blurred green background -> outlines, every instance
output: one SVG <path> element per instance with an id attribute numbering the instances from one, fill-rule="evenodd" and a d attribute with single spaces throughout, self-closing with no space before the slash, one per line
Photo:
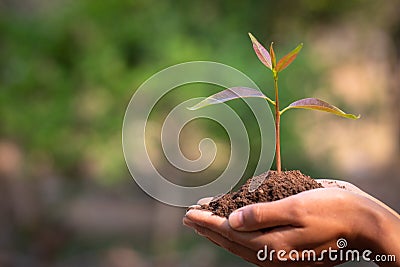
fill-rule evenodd
<path id="1" fill-rule="evenodd" d="M 121 144 L 121 129 L 125 109 L 136 88 L 150 76 L 166 67 L 187 61 L 206 60 L 220 62 L 237 68 L 254 80 L 271 97 L 273 92 L 270 74 L 254 55 L 246 32 L 251 32 L 265 45 L 273 40 L 279 58 L 302 41 L 305 45 L 299 57 L 280 77 L 282 103 L 286 105 L 299 98 L 315 96 L 326 100 L 349 112 L 362 114 L 362 120 L 351 121 L 321 113 L 308 111 L 288 112 L 282 121 L 283 163 L 285 169 L 299 169 L 314 177 L 335 177 L 354 183 L 399 211 L 400 161 L 399 153 L 400 49 L 400 1 L 329 1 L 325 0 L 277 1 L 90 1 L 0 0 L 0 266 L 251 266 L 240 259 L 214 246 L 180 225 L 184 210 L 156 202 L 139 189 L 129 174 L 124 161 Z M 200 128 L 200 124 L 191 131 L 204 131 L 212 137 L 213 127 Z M 209 96 L 208 91 L 195 91 L 192 96 Z M 177 94 L 175 101 L 181 100 Z"/>

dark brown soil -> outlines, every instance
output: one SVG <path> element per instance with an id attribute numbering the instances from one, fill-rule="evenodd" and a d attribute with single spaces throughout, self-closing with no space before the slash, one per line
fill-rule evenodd
<path id="1" fill-rule="evenodd" d="M 208 210 L 219 216 L 228 218 L 232 211 L 247 205 L 262 202 L 268 202 L 278 200 L 304 191 L 323 187 L 313 179 L 303 174 L 299 171 L 285 171 L 279 174 L 275 171 L 270 171 L 248 180 L 238 191 L 225 194 L 215 198 L 208 204 L 202 205 L 201 209 Z M 250 190 L 253 179 L 262 179 L 267 176 L 268 176 L 256 190 Z"/>

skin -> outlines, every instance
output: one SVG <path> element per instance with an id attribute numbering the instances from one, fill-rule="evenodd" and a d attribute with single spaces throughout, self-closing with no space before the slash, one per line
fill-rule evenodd
<path id="1" fill-rule="evenodd" d="M 374 262 L 381 266 L 400 266 L 400 216 L 394 211 L 381 202 L 349 183 L 331 180 L 321 180 L 320 182 L 325 188 L 307 191 L 278 201 L 249 205 L 233 212 L 228 219 L 213 215 L 207 211 L 192 209 L 188 211 L 183 219 L 183 224 L 191 228 L 217 245 L 222 247 L 246 260 L 259 266 L 333 266 L 339 264 L 339 261 L 330 262 L 327 252 L 321 261 L 292 261 L 287 254 L 292 250 L 300 251 L 314 249 L 319 257 L 322 251 L 329 248 L 338 249 L 336 242 L 340 238 L 346 238 L 347 245 L 344 249 L 356 249 L 362 252 L 367 249 L 373 253 L 367 256 L 373 260 L 377 254 L 396 255 L 396 262 Z M 259 261 L 256 253 L 266 245 L 269 251 L 275 250 L 272 260 Z M 286 251 L 286 255 L 281 255 L 280 258 L 286 258 L 287 261 L 278 260 L 277 253 L 280 249 Z M 200 201 L 205 202 L 210 201 L 209 197 Z M 337 187 L 345 185 L 345 190 Z"/>

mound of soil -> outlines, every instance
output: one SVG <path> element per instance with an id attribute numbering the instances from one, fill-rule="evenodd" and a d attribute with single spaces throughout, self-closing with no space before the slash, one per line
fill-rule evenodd
<path id="1" fill-rule="evenodd" d="M 262 202 L 268 202 L 278 200 L 304 191 L 318 188 L 322 188 L 322 186 L 310 177 L 303 174 L 299 171 L 284 171 L 279 174 L 275 171 L 270 171 L 248 180 L 238 191 L 229 193 L 216 197 L 208 204 L 201 205 L 201 209 L 209 210 L 214 214 L 219 216 L 228 218 L 233 211 L 247 205 Z M 268 176 L 258 188 L 254 190 L 251 190 L 252 185 L 254 184 L 254 180 L 264 179 L 267 175 Z"/>

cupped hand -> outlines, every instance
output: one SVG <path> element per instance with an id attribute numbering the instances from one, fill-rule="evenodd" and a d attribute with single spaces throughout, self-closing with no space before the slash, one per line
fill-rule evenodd
<path id="1" fill-rule="evenodd" d="M 356 187 L 348 183 L 345 184 L 347 190 L 339 189 L 344 183 L 330 180 L 322 180 L 324 188 L 307 191 L 278 201 L 250 205 L 234 211 L 228 219 L 213 215 L 209 211 L 190 209 L 183 220 L 184 224 L 195 229 L 200 235 L 204 236 L 216 244 L 241 257 L 248 261 L 260 266 L 280 266 L 284 265 L 303 266 L 310 266 L 317 265 L 332 266 L 338 263 L 338 258 L 335 260 L 327 256 L 327 249 L 338 250 L 337 241 L 341 238 L 347 241 L 347 248 L 356 249 L 368 249 L 376 253 L 383 252 L 399 252 L 399 219 L 388 210 L 386 206 L 382 206 Z M 295 257 L 305 251 L 315 250 L 315 258 L 307 258 Z M 397 231 L 384 241 L 375 239 L 379 235 L 383 236 L 386 232 Z M 279 256 L 278 251 L 284 251 Z M 289 254 L 293 251 L 299 254 Z M 385 227 L 379 227 L 383 223 Z"/>

